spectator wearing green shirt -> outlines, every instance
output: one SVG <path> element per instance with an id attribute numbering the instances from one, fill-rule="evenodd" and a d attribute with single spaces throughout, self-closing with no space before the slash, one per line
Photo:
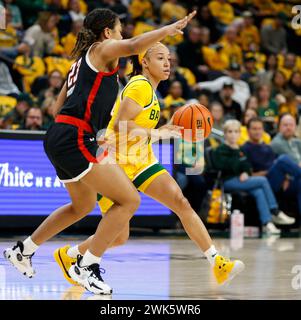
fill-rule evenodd
<path id="1" fill-rule="evenodd" d="M 276 227 L 272 221 L 272 215 L 278 216 L 280 212 L 272 190 L 266 177 L 258 176 L 251 176 L 252 171 L 251 166 L 242 150 L 237 143 L 240 136 L 240 122 L 236 120 L 229 120 L 225 122 L 224 131 L 225 142 L 215 149 L 212 155 L 213 166 L 222 172 L 222 177 L 224 181 L 224 188 L 226 192 L 238 192 L 243 191 L 249 194 L 255 198 L 256 203 L 261 223 L 263 227 L 263 232 L 270 234 L 279 234 L 280 230 Z"/>

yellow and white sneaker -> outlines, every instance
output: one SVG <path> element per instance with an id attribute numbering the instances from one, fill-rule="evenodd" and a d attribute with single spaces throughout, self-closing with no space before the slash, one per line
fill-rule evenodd
<path id="1" fill-rule="evenodd" d="M 70 283 L 74 285 L 78 285 L 78 283 L 76 282 L 70 277 L 69 272 L 70 267 L 78 260 L 73 258 L 72 258 L 67 255 L 67 252 L 70 247 L 70 245 L 66 245 L 65 247 L 59 248 L 55 250 L 54 255 L 55 261 L 57 262 L 61 269 L 66 280 Z"/>
<path id="2" fill-rule="evenodd" d="M 213 268 L 213 272 L 216 280 L 219 285 L 223 285 L 229 282 L 237 275 L 244 270 L 245 266 L 243 262 L 239 260 L 237 260 L 231 261 L 231 260 L 219 255 L 218 254 L 215 258 L 215 264 Z"/>

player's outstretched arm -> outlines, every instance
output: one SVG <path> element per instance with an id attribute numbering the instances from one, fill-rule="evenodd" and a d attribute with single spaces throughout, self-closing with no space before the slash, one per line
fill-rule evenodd
<path id="1" fill-rule="evenodd" d="M 188 15 L 184 18 L 172 24 L 165 26 L 153 31 L 148 32 L 130 39 L 122 40 L 114 40 L 112 39 L 106 40 L 102 43 L 100 55 L 102 56 L 103 61 L 109 62 L 118 58 L 138 54 L 145 51 L 157 42 L 162 40 L 167 36 L 173 36 L 179 34 L 183 34 L 183 30 L 195 15 L 197 11 L 193 11 Z"/>

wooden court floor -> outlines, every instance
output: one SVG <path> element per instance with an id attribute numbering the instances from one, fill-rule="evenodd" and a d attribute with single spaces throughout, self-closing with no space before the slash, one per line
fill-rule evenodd
<path id="1" fill-rule="evenodd" d="M 246 270 L 229 285 L 225 287 L 218 287 L 213 278 L 208 263 L 193 243 L 186 238 L 146 238 L 142 237 L 132 238 L 126 245 L 108 251 L 103 258 L 102 267 L 106 269 L 105 281 L 113 287 L 114 292 L 112 297 L 95 296 L 86 292 L 80 287 L 70 285 L 66 282 L 54 260 L 52 254 L 55 249 L 68 243 L 75 244 L 81 239 L 68 237 L 56 239 L 45 244 L 38 250 L 33 259 L 33 263 L 37 273 L 33 279 L 27 279 L 4 261 L 2 254 L 3 249 L 12 244 L 8 239 L 0 239 L 0 300 L 80 300 L 91 299 L 133 300 L 211 299 L 283 299 L 296 300 L 301 299 L 301 238 L 279 238 L 271 237 L 263 239 L 244 239 L 243 243 L 236 243 L 228 239 L 215 239 L 215 244 L 221 253 L 231 257 L 242 259 L 246 265 Z"/>

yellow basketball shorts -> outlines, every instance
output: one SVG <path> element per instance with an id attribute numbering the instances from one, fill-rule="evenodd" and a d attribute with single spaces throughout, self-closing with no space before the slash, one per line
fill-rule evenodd
<path id="1" fill-rule="evenodd" d="M 162 174 L 168 172 L 160 163 L 156 162 L 149 165 L 142 165 L 134 170 L 133 171 L 133 166 L 124 166 L 123 168 L 125 172 L 135 186 L 139 191 L 144 192 L 147 188 L 153 181 L 154 179 Z M 99 205 L 102 213 L 106 213 L 114 203 L 111 200 L 98 194 L 97 199 Z"/>

